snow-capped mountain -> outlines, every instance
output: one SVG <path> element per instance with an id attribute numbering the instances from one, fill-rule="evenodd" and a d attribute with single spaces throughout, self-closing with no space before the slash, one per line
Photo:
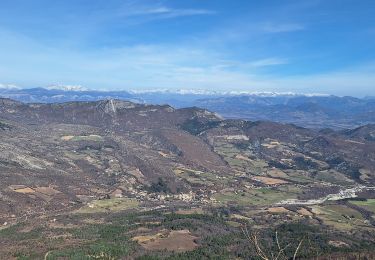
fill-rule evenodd
<path id="1" fill-rule="evenodd" d="M 217 91 L 211 90 L 189 89 L 175 89 L 177 90 L 169 89 L 155 89 L 153 90 L 130 90 L 129 92 L 133 94 L 169 94 L 192 95 L 206 95 L 211 96 L 209 95 L 216 96 L 238 96 L 242 95 L 253 96 L 269 97 L 286 96 L 329 96 L 329 94 L 317 93 L 306 93 L 284 92 L 278 92 L 256 91 L 244 91 L 240 90 L 236 91 Z"/>
<path id="2" fill-rule="evenodd" d="M 0 83 L 0 89 L 20 89 L 17 85 L 13 84 L 6 84 Z"/>
<path id="3" fill-rule="evenodd" d="M 88 91 L 88 89 L 80 85 L 51 85 L 46 87 L 47 90 L 55 90 L 72 91 Z"/>

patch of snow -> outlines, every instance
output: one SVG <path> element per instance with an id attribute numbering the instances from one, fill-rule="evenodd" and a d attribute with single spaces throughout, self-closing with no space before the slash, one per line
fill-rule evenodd
<path id="1" fill-rule="evenodd" d="M 16 86 L 18 85 L 10 84 L 6 84 L 0 83 L 0 89 L 20 89 L 20 87 Z"/>
<path id="2" fill-rule="evenodd" d="M 55 90 L 72 91 L 87 91 L 88 89 L 80 85 L 62 85 L 58 84 L 56 85 L 52 85 L 45 87 L 45 89 L 50 90 Z"/>

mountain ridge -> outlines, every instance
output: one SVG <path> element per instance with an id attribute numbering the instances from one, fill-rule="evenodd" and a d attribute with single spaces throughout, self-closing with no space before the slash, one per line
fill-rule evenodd
<path id="1" fill-rule="evenodd" d="M 307 126 L 311 128 L 325 128 L 330 127 L 336 129 L 354 128 L 364 124 L 375 123 L 375 103 L 374 99 L 368 98 L 359 98 L 347 96 L 340 97 L 332 95 L 310 94 L 280 93 L 265 93 L 249 94 L 245 95 L 240 93 L 236 95 L 211 91 L 206 92 L 177 91 L 100 91 L 86 90 L 82 91 L 76 88 L 66 90 L 52 89 L 35 88 L 31 89 L 0 89 L 0 96 L 11 98 L 19 101 L 31 103 L 61 103 L 71 101 L 92 101 L 108 99 L 115 99 L 131 101 L 135 103 L 144 104 L 169 104 L 177 108 L 191 107 L 195 106 L 204 108 L 220 114 L 226 118 L 232 118 L 245 119 L 254 121 L 259 120 L 266 120 L 287 123 L 291 123 L 302 126 Z"/>

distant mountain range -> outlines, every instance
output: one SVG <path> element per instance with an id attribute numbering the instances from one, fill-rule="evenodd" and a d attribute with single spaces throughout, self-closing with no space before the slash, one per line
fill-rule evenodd
<path id="1" fill-rule="evenodd" d="M 227 118 L 237 118 L 253 120 L 267 120 L 294 124 L 310 128 L 324 128 L 326 127 L 338 129 L 351 128 L 358 126 L 375 122 L 375 99 L 369 98 L 363 99 L 351 97 L 323 96 L 287 96 L 289 95 L 268 97 L 252 95 L 246 96 L 223 97 L 198 100 L 195 105 L 218 113 Z"/>
<path id="2" fill-rule="evenodd" d="M 83 90 L 70 88 L 62 89 L 52 87 L 48 89 L 46 88 L 31 88 L 27 89 L 9 88 L 0 88 L 0 96 L 2 97 L 11 98 L 15 100 L 29 103 L 33 102 L 42 103 L 55 103 L 59 102 L 80 101 L 91 101 L 102 100 L 111 98 L 122 99 L 128 100 L 133 98 L 133 95 L 125 91 L 109 91 L 111 92 Z"/>
<path id="3" fill-rule="evenodd" d="M 76 101 L 93 101 L 109 99 L 118 99 L 131 101 L 136 103 L 155 104 L 168 104 L 176 108 L 180 108 L 196 106 L 216 112 L 227 118 L 236 118 L 252 120 L 266 120 L 287 123 L 292 123 L 300 126 L 314 128 L 327 128 L 342 129 L 351 128 L 375 122 L 375 97 L 356 98 L 352 97 L 340 97 L 331 95 L 264 92 L 255 93 L 249 92 L 226 92 L 187 90 L 121 91 L 103 91 L 89 90 L 74 86 L 61 88 L 55 85 L 54 87 L 21 89 L 15 88 L 0 88 L 0 96 L 24 102 L 50 103 Z"/>

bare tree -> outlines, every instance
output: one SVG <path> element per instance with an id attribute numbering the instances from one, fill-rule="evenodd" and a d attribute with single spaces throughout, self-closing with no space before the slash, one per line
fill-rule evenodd
<path id="1" fill-rule="evenodd" d="M 286 249 L 290 247 L 292 243 L 289 243 L 284 246 L 282 246 L 279 240 L 278 233 L 276 230 L 275 234 L 275 239 L 274 243 L 276 244 L 276 249 L 268 248 L 266 249 L 262 246 L 259 234 L 260 233 L 255 231 L 251 232 L 250 233 L 246 225 L 245 227 L 242 227 L 242 231 L 244 234 L 247 240 L 254 246 L 256 253 L 261 259 L 266 260 L 278 260 L 291 259 L 285 254 Z M 294 251 L 293 258 L 293 260 L 295 260 L 303 242 L 303 239 L 301 239 L 298 245 Z"/>

